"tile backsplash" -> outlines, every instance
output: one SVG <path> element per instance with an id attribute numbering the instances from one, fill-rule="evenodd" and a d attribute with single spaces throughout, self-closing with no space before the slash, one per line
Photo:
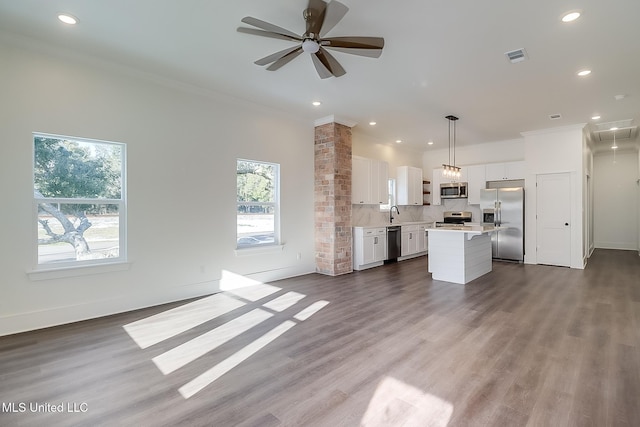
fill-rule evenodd
<path id="1" fill-rule="evenodd" d="M 394 223 L 421 221 L 431 222 L 442 221 L 444 211 L 472 211 L 472 221 L 477 222 L 481 221 L 481 213 L 478 205 L 468 205 L 465 199 L 448 199 L 443 201 L 443 205 L 437 206 L 399 206 L 400 215 L 393 211 Z M 389 211 L 381 211 L 379 206 L 375 205 L 352 205 L 352 226 L 376 226 L 389 224 Z"/>

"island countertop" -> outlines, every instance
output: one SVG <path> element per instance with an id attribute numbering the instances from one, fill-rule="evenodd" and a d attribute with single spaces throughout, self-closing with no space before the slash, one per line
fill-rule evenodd
<path id="1" fill-rule="evenodd" d="M 469 233 L 475 235 L 486 233 L 496 232 L 500 230 L 504 229 L 504 227 L 498 227 L 491 225 L 476 225 L 472 226 L 462 225 L 450 225 L 452 226 L 430 227 L 426 228 L 429 232 L 434 231 L 453 232 L 458 233 Z"/>

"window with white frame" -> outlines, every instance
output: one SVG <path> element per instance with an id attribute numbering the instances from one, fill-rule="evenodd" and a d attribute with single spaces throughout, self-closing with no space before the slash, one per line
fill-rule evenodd
<path id="1" fill-rule="evenodd" d="M 389 178 L 387 183 L 388 187 L 388 199 L 387 203 L 379 205 L 380 207 L 380 211 L 383 212 L 388 212 L 392 205 L 393 207 L 396 203 L 396 192 L 395 179 L 391 178 Z"/>
<path id="2" fill-rule="evenodd" d="M 243 159 L 237 159 L 237 249 L 244 248 L 279 244 L 279 164 Z"/>
<path id="3" fill-rule="evenodd" d="M 126 261 L 126 243 L 125 144 L 46 134 L 34 134 L 34 213 L 36 220 L 37 234 L 36 267 L 41 269 L 121 262 Z"/>

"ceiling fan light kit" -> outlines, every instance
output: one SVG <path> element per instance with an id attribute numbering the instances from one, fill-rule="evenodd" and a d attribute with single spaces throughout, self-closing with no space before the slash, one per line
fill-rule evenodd
<path id="1" fill-rule="evenodd" d="M 384 39 L 379 37 L 366 37 L 358 36 L 325 38 L 324 36 L 346 15 L 348 8 L 340 2 L 334 0 L 327 2 L 320 0 L 309 0 L 308 6 L 303 12 L 303 17 L 306 23 L 306 32 L 300 36 L 290 31 L 280 27 L 252 17 L 245 17 L 241 21 L 256 28 L 238 27 L 236 31 L 250 34 L 273 38 L 282 39 L 299 43 L 297 46 L 280 51 L 257 60 L 255 64 L 263 66 L 268 65 L 267 70 L 275 71 L 292 60 L 303 52 L 310 54 L 313 63 L 320 78 L 337 77 L 347 74 L 345 70 L 327 49 L 332 49 L 351 54 L 377 58 L 381 55 L 384 44 Z"/>

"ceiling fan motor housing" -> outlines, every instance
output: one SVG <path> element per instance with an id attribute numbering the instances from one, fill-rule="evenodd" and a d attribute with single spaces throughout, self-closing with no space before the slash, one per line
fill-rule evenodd
<path id="1" fill-rule="evenodd" d="M 258 29 L 238 27 L 238 31 L 250 34 L 293 41 L 299 44 L 259 59 L 253 63 L 261 66 L 268 65 L 267 70 L 275 71 L 292 60 L 303 52 L 309 53 L 313 63 L 320 78 L 339 77 L 347 73 L 336 59 L 329 53 L 328 49 L 335 49 L 345 53 L 376 58 L 380 57 L 384 44 L 384 39 L 380 37 L 354 36 L 325 38 L 325 34 L 331 30 L 345 15 L 349 8 L 336 0 L 331 0 L 327 2 L 323 0 L 309 0 L 308 6 L 303 12 L 303 17 L 306 23 L 305 32 L 302 36 L 278 26 L 252 17 L 245 17 L 240 21 Z"/>

